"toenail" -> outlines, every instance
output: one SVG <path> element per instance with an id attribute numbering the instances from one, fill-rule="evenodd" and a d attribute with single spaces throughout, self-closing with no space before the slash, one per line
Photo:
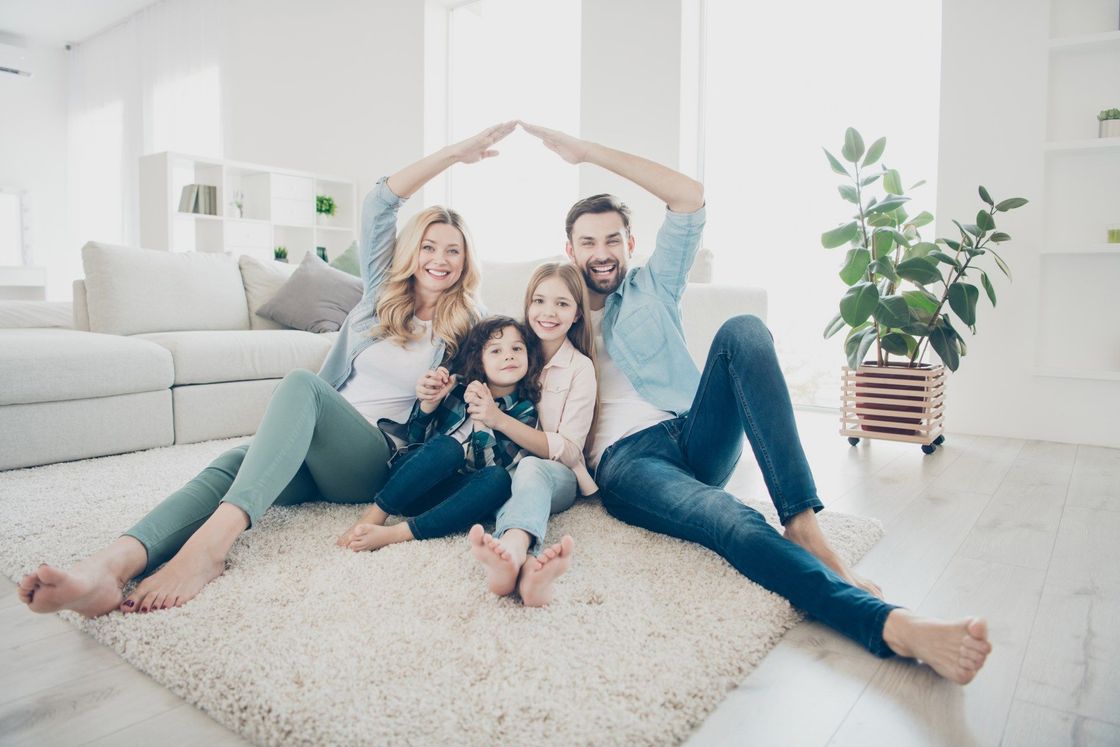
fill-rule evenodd
<path id="1" fill-rule="evenodd" d="M 124 606 L 131 608 L 131 607 L 135 606 L 135 601 L 133 600 L 129 600 L 125 601 Z"/>

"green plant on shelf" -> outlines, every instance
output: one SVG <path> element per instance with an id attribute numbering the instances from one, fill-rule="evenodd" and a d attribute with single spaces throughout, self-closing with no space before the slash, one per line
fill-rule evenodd
<path id="1" fill-rule="evenodd" d="M 276 246 L 274 249 L 274 256 L 275 260 L 280 261 L 286 262 L 288 257 L 288 253 L 286 247 L 282 246 Z"/>
<path id="2" fill-rule="evenodd" d="M 1120 108 L 1111 108 L 1100 111 L 1098 115 L 1098 120 L 1102 121 L 1115 120 L 1120 120 Z"/>
<path id="3" fill-rule="evenodd" d="M 334 216 L 336 209 L 336 203 L 332 197 L 325 195 L 317 195 L 316 200 L 316 212 L 321 215 Z"/>

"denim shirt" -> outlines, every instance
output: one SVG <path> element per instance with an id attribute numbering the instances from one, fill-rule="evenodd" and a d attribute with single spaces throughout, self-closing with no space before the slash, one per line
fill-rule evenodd
<path id="1" fill-rule="evenodd" d="M 679 416 L 688 411 L 699 385 L 700 373 L 687 349 L 680 310 L 680 302 L 687 284 L 687 276 L 696 257 L 706 216 L 705 207 L 691 213 L 677 213 L 668 210 L 657 236 L 654 252 L 644 266 L 630 269 L 620 287 L 606 298 L 601 327 L 604 343 L 611 357 L 641 396 L 654 406 Z"/>
<path id="2" fill-rule="evenodd" d="M 382 177 L 363 200 L 359 241 L 361 278 L 363 283 L 363 296 L 347 317 L 318 374 L 334 388 L 339 390 L 352 374 L 355 358 L 378 339 L 369 333 L 377 323 L 376 308 L 382 285 L 388 276 L 395 250 L 397 214 L 399 207 L 408 199 L 399 197 L 387 186 L 387 177 Z M 444 359 L 446 342 L 437 338 L 431 368 L 438 367 Z"/>

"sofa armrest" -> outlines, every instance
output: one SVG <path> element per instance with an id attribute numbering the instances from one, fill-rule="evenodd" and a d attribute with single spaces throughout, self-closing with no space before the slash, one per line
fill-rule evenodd
<path id="1" fill-rule="evenodd" d="M 748 314 L 756 316 L 765 321 L 767 310 L 767 295 L 765 290 L 760 288 L 700 283 L 689 283 L 682 299 L 681 306 L 688 349 L 698 366 L 702 368 L 712 341 L 716 333 L 725 321 L 731 317 Z"/>
<path id="2" fill-rule="evenodd" d="M 84 280 L 78 279 L 73 282 L 73 324 L 75 329 L 85 331 L 90 331 L 90 326 L 88 310 L 86 290 Z"/>

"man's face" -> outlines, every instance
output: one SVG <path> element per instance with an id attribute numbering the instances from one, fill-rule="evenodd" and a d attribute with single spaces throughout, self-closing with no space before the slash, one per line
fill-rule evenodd
<path id="1" fill-rule="evenodd" d="M 571 240 L 566 245 L 567 254 L 581 271 L 591 292 L 608 296 L 619 287 L 627 271 L 627 262 L 634 250 L 634 240 L 624 226 L 621 215 L 616 212 L 582 214 L 573 224 Z"/>

